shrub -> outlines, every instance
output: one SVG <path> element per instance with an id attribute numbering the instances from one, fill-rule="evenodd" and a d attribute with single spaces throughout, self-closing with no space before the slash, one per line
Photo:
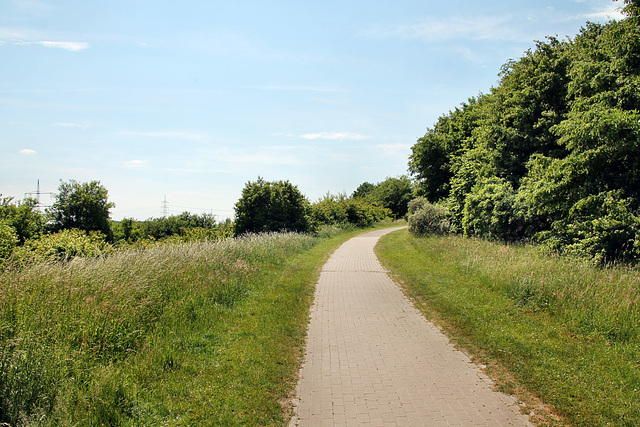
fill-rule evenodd
<path id="1" fill-rule="evenodd" d="M 69 229 L 35 239 L 28 240 L 23 246 L 15 250 L 14 255 L 15 259 L 22 262 L 29 261 L 66 261 L 79 256 L 85 256 L 92 257 L 107 253 L 113 250 L 112 246 L 106 242 L 106 238 L 101 232 L 94 232 L 86 233 L 83 231 L 75 229 Z"/>
<path id="2" fill-rule="evenodd" d="M 520 224 L 515 213 L 515 195 L 512 185 L 504 179 L 493 177 L 482 179 L 477 182 L 466 197 L 463 212 L 462 223 L 464 234 L 468 236 L 476 236 L 493 239 L 508 240 L 518 240 Z"/>
<path id="3" fill-rule="evenodd" d="M 634 263 L 640 260 L 640 218 L 630 209 L 628 200 L 620 198 L 620 191 L 611 191 L 590 196 L 577 202 L 571 209 L 568 217 L 553 223 L 550 231 L 539 233 L 538 238 L 549 248 L 555 251 L 580 258 L 589 258 L 597 263 L 604 264 L 610 262 Z"/>
<path id="4" fill-rule="evenodd" d="M 268 182 L 259 177 L 256 182 L 248 182 L 242 192 L 242 196 L 235 206 L 236 219 L 234 229 L 235 235 L 241 235 L 247 233 L 274 232 L 286 231 L 303 232 L 311 231 L 307 211 L 309 203 L 296 186 L 287 181 Z"/>
<path id="5" fill-rule="evenodd" d="M 449 232 L 450 226 L 447 209 L 441 206 L 435 205 L 431 203 L 424 197 L 420 197 L 409 202 L 408 207 L 408 228 L 411 233 L 418 236 L 433 234 L 445 234 Z"/>
<path id="6" fill-rule="evenodd" d="M 0 221 L 0 263 L 2 263 L 2 260 L 8 258 L 11 254 L 16 246 L 18 242 L 18 237 L 16 232 L 14 228 L 10 226 L 3 221 Z"/>
<path id="7" fill-rule="evenodd" d="M 354 197 L 349 198 L 344 194 L 336 196 L 329 194 L 311 206 L 310 215 L 317 228 L 322 225 L 330 225 L 342 227 L 365 227 L 389 218 L 392 214 L 390 210 L 371 202 L 366 199 Z"/>
<path id="8" fill-rule="evenodd" d="M 22 201 L 14 202 L 12 197 L 0 197 L 0 221 L 13 228 L 18 238 L 18 244 L 21 244 L 28 239 L 36 237 L 44 232 L 45 220 L 44 215 L 37 210 L 37 201 L 34 199 L 27 198 Z"/>

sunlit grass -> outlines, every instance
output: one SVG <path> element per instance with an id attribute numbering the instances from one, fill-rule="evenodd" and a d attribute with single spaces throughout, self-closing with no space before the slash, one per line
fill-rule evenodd
<path id="1" fill-rule="evenodd" d="M 67 263 L 42 263 L 0 274 L 0 421 L 18 425 L 277 425 L 287 422 L 286 398 L 291 392 L 299 364 L 313 288 L 320 268 L 330 251 L 349 236 L 340 233 L 325 239 L 297 234 L 269 234 L 211 242 L 157 245 L 146 249 L 117 251 L 105 257 L 79 258 Z"/>
<path id="2" fill-rule="evenodd" d="M 640 409 L 637 404 L 640 393 L 640 316 L 638 305 L 640 274 L 637 270 L 615 267 L 605 269 L 545 255 L 533 246 L 510 246 L 453 236 L 415 239 L 404 231 L 383 238 L 377 249 L 385 265 L 395 273 L 428 317 L 444 327 L 457 343 L 475 355 L 477 360 L 489 366 L 489 372 L 499 378 L 504 390 L 518 393 L 528 404 L 538 422 L 589 426 L 612 425 L 640 425 Z"/>

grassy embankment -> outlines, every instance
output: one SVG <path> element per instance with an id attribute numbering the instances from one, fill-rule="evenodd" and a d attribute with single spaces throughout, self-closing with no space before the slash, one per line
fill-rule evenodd
<path id="1" fill-rule="evenodd" d="M 439 324 L 456 343 L 484 364 L 503 390 L 517 394 L 536 414 L 532 419 L 541 424 L 588 426 L 619 425 L 640 426 L 640 319 L 639 296 L 640 272 L 636 269 L 612 268 L 602 269 L 543 254 L 533 246 L 509 246 L 456 236 L 416 238 L 403 231 L 383 237 L 377 248 L 380 259 L 392 271 L 427 317 Z"/>
<path id="2" fill-rule="evenodd" d="M 120 251 L 102 258 L 78 258 L 66 264 L 39 264 L 19 270 L 0 273 L 0 424 L 25 425 L 279 425 L 288 419 L 283 404 L 291 391 L 299 363 L 314 286 L 319 270 L 332 250 L 357 231 L 322 239 L 303 235 L 267 235 L 226 241 L 159 245 L 149 249 Z"/>

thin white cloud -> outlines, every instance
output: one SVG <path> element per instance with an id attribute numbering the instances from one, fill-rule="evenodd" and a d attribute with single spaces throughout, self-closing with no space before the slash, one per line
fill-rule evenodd
<path id="1" fill-rule="evenodd" d="M 370 136 L 362 134 L 347 132 L 320 132 L 316 133 L 309 133 L 300 135 L 301 138 L 312 140 L 320 139 L 323 140 L 362 140 L 369 139 Z"/>
<path id="2" fill-rule="evenodd" d="M 611 19 L 624 19 L 620 6 L 620 2 L 604 4 L 600 0 L 596 6 L 595 2 L 590 6 L 584 7 L 592 11 L 579 14 L 569 13 L 553 6 L 542 8 L 533 8 L 518 15 L 507 13 L 496 15 L 481 15 L 470 18 L 454 15 L 441 18 L 429 17 L 419 18 L 411 22 L 400 23 L 393 25 L 375 25 L 360 34 L 364 36 L 384 40 L 415 40 L 425 42 L 470 41 L 528 42 L 534 39 L 544 38 L 549 28 L 545 25 L 550 23 L 579 22 L 588 20 L 600 22 L 605 22 Z M 587 3 L 582 1 L 573 0 L 578 3 Z"/>
<path id="3" fill-rule="evenodd" d="M 28 46 L 35 45 L 55 49 L 60 49 L 77 52 L 90 48 L 90 43 L 78 41 L 58 41 L 50 39 L 64 38 L 63 36 L 51 34 L 36 30 L 18 28 L 0 27 L 0 43 L 5 44 L 11 44 L 21 46 Z"/>
<path id="4" fill-rule="evenodd" d="M 123 131 L 118 134 L 125 136 L 149 138 L 184 140 L 197 141 L 205 141 L 208 137 L 206 133 L 195 131 L 187 131 L 165 130 L 160 131 Z"/>
<path id="5" fill-rule="evenodd" d="M 40 41 L 32 43 L 37 44 L 50 48 L 61 49 L 70 51 L 74 52 L 78 52 L 89 48 L 90 44 L 86 42 L 78 42 L 56 41 Z"/>
<path id="6" fill-rule="evenodd" d="M 475 40 L 503 40 L 507 38 L 513 38 L 514 32 L 509 24 L 513 21 L 512 17 L 506 15 L 502 16 L 478 16 L 472 19 L 454 16 L 440 20 L 429 18 L 414 23 L 383 27 L 374 27 L 363 34 L 367 36 L 384 39 L 412 39 L 430 42 L 438 41 L 468 39 Z"/>
<path id="7" fill-rule="evenodd" d="M 292 133 L 286 132 L 275 132 L 277 133 L 272 133 L 272 136 L 279 136 L 292 137 L 296 137 L 296 135 Z"/>
<path id="8" fill-rule="evenodd" d="M 282 91 L 300 91 L 323 92 L 341 92 L 342 90 L 336 88 L 315 86 L 293 85 L 248 85 L 244 88 L 251 89 L 267 90 Z"/>
<path id="9" fill-rule="evenodd" d="M 90 44 L 86 42 L 82 42 L 48 41 L 15 41 L 10 42 L 15 45 L 23 46 L 34 45 L 38 45 L 43 46 L 48 48 L 61 49 L 70 51 L 74 52 L 78 52 L 89 48 Z"/>
<path id="10" fill-rule="evenodd" d="M 126 168 L 137 168 L 145 166 L 148 162 L 147 160 L 131 160 L 129 161 L 121 162 L 121 165 Z"/>
<path id="11" fill-rule="evenodd" d="M 593 21 L 623 20 L 625 16 L 622 12 L 622 8 L 618 5 L 614 4 L 610 4 L 601 8 L 590 13 L 585 14 L 580 16 L 582 18 Z"/>
<path id="12" fill-rule="evenodd" d="M 34 155 L 38 153 L 36 151 L 31 149 L 25 149 L 27 148 L 20 150 L 19 153 L 25 155 Z"/>

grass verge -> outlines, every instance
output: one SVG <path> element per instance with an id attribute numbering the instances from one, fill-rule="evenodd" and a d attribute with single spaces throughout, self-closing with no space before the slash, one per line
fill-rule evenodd
<path id="1" fill-rule="evenodd" d="M 514 393 L 533 411 L 532 420 L 540 425 L 602 426 L 607 425 L 640 426 L 640 408 L 637 404 L 640 393 L 640 311 L 638 306 L 640 275 L 639 271 L 620 268 L 600 269 L 544 255 L 531 246 L 509 246 L 456 236 L 415 238 L 403 230 L 383 237 L 376 250 L 383 264 L 394 273 L 409 295 L 430 320 L 441 326 L 456 344 L 473 356 L 477 362 L 486 365 L 488 374 L 495 378 L 503 391 Z"/>
<path id="2" fill-rule="evenodd" d="M 312 294 L 321 267 L 335 247 L 362 230 L 320 238 L 293 234 L 263 235 L 225 241 L 159 245 L 149 249 L 120 251 L 103 258 L 76 259 L 68 263 L 43 263 L 0 274 L 0 422 L 12 425 L 284 425 L 289 419 L 286 401 L 293 388 L 302 353 Z"/>

